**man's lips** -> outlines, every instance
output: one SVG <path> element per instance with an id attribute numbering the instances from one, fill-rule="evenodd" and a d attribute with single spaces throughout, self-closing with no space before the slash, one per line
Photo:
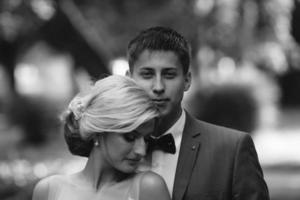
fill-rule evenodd
<path id="1" fill-rule="evenodd" d="M 170 100 L 167 98 L 163 98 L 165 99 L 152 99 L 153 102 L 159 105 L 161 105 L 166 103 Z"/>

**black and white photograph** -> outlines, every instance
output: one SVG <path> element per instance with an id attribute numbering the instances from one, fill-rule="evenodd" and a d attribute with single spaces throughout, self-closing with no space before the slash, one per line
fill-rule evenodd
<path id="1" fill-rule="evenodd" d="M 85 0 L 0 0 L 0 200 L 300 200 L 300 0 Z"/>

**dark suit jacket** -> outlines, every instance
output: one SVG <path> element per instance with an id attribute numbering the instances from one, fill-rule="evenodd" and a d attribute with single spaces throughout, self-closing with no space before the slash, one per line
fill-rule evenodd
<path id="1" fill-rule="evenodd" d="M 238 131 L 214 125 L 201 121 L 195 119 L 187 113 L 186 121 L 184 129 L 175 178 L 173 193 L 173 200 L 268 200 L 269 196 L 268 189 L 263 177 L 263 174 L 252 139 L 248 134 Z"/>

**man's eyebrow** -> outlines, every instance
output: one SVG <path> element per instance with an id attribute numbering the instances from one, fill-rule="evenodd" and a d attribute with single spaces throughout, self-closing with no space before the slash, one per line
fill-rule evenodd
<path id="1" fill-rule="evenodd" d="M 179 70 L 176 68 L 166 68 L 162 69 L 162 72 L 176 72 Z"/>
<path id="2" fill-rule="evenodd" d="M 148 66 L 143 66 L 139 69 L 144 70 L 153 70 L 153 68 Z"/>
<path id="3" fill-rule="evenodd" d="M 168 67 L 170 68 L 166 68 L 162 69 L 166 71 L 167 70 L 172 70 L 176 71 L 177 69 L 178 68 Z"/>

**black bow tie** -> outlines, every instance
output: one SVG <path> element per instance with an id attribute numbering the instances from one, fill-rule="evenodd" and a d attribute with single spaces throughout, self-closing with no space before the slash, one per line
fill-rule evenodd
<path id="1" fill-rule="evenodd" d="M 174 139 L 172 135 L 171 134 L 167 134 L 162 136 L 158 138 L 157 138 L 150 136 L 147 141 L 148 141 L 148 151 L 150 151 L 150 152 L 157 149 L 168 153 L 175 154 L 176 150 Z"/>

